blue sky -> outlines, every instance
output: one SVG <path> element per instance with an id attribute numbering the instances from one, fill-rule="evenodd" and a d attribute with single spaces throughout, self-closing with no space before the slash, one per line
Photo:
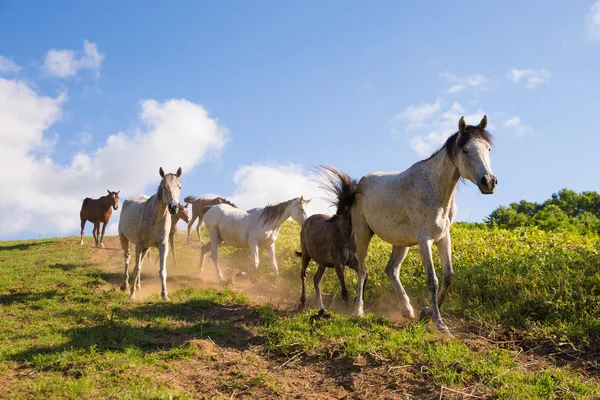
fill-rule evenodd
<path id="1" fill-rule="evenodd" d="M 476 2 L 472 1 L 432 3 L 383 1 L 372 4 L 352 1 L 300 2 L 253 1 L 237 2 L 58 2 L 2 1 L 0 9 L 0 113 L 9 123 L 0 128 L 0 164 L 4 177 L 0 177 L 0 239 L 77 234 L 81 198 L 102 196 L 106 189 L 121 190 L 123 199 L 140 191 L 151 195 L 159 181 L 158 166 L 171 171 L 183 165 L 183 194 L 228 196 L 248 208 L 301 195 L 319 196 L 308 167 L 326 162 L 358 178 L 371 171 L 402 171 L 429 153 L 454 131 L 462 114 L 474 125 L 485 112 L 496 140 L 491 163 L 500 183 L 494 196 L 484 196 L 471 184 L 461 184 L 458 195 L 458 220 L 479 221 L 497 206 L 522 199 L 541 201 L 562 188 L 600 191 L 598 156 L 600 113 L 600 2 L 587 1 Z M 312 212 L 323 211 L 324 202 L 315 201 Z M 114 215 L 110 231 L 114 233 L 119 214 Z"/>

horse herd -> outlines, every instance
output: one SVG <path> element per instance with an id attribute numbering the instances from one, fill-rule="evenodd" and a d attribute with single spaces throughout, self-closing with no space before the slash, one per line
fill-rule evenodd
<path id="1" fill-rule="evenodd" d="M 180 204 L 180 167 L 174 175 L 159 169 L 161 181 L 154 196 L 136 195 L 124 201 L 118 226 L 119 239 L 124 253 L 125 264 L 121 291 L 129 290 L 132 300 L 140 288 L 140 274 L 143 262 L 152 246 L 158 248 L 163 299 L 168 301 L 166 261 L 179 218 L 188 223 L 187 238 L 189 244 L 191 227 L 198 218 L 197 232 L 201 243 L 200 224 L 206 225 L 210 241 L 200 249 L 200 271 L 203 267 L 206 254 L 210 252 L 219 279 L 223 281 L 216 248 L 223 243 L 237 247 L 249 248 L 254 269 L 259 266 L 258 247 L 266 249 L 277 280 L 279 275 L 274 246 L 281 226 L 290 217 L 302 227 L 300 235 L 301 251 L 296 253 L 302 260 L 301 276 L 302 282 L 301 306 L 306 302 L 305 280 L 310 259 L 314 260 L 319 267 L 314 277 L 317 306 L 323 308 L 320 283 L 326 268 L 334 268 L 340 281 L 343 301 L 348 303 L 348 293 L 344 278 L 345 265 L 358 273 L 357 297 L 354 306 L 354 315 L 362 316 L 364 312 L 364 291 L 367 278 L 366 256 L 371 238 L 375 234 L 393 246 L 385 271 L 401 303 L 403 317 L 414 319 L 414 310 L 399 278 L 401 265 L 411 246 L 417 245 L 426 271 L 427 284 L 431 297 L 431 307 L 421 311 L 421 318 L 431 317 L 439 331 L 450 334 L 440 314 L 440 307 L 454 276 L 451 253 L 450 227 L 456 214 L 455 194 L 460 178 L 476 184 L 482 194 L 492 194 L 499 182 L 492 172 L 490 154 L 493 137 L 486 131 L 488 117 L 484 116 L 478 125 L 467 125 L 463 116 L 459 120 L 458 131 L 450 136 L 441 148 L 426 159 L 416 163 L 403 172 L 373 172 L 357 181 L 333 167 L 323 165 L 318 171 L 325 182 L 323 188 L 333 193 L 336 214 L 332 216 L 317 213 L 307 218 L 306 207 L 311 200 L 302 196 L 277 204 L 249 210 L 240 209 L 226 199 L 199 199 L 189 196 L 184 199 L 185 206 Z M 101 248 L 106 225 L 113 210 L 118 209 L 119 191 L 109 194 L 96 200 L 85 198 L 80 212 L 82 245 L 86 219 L 93 222 L 96 246 Z M 437 246 L 443 269 L 443 279 L 440 287 L 435 273 L 432 255 L 433 243 Z M 134 280 L 129 284 L 130 242 L 135 245 Z M 192 218 L 190 222 L 187 207 L 192 203 Z"/>

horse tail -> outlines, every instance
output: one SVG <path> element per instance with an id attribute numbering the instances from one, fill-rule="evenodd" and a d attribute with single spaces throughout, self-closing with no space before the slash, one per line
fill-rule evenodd
<path id="1" fill-rule="evenodd" d="M 334 199 L 331 203 L 337 207 L 336 215 L 346 215 L 350 210 L 353 204 L 355 203 L 358 186 L 357 181 L 345 173 L 327 165 L 320 166 L 316 172 L 327 181 L 323 189 L 333 194 Z"/>
<path id="2" fill-rule="evenodd" d="M 302 257 L 302 252 L 298 251 L 294 251 L 295 255 L 298 257 Z"/>
<path id="3" fill-rule="evenodd" d="M 187 203 L 193 203 L 197 201 L 198 199 L 194 196 L 188 196 L 184 198 L 184 201 L 187 205 Z"/>

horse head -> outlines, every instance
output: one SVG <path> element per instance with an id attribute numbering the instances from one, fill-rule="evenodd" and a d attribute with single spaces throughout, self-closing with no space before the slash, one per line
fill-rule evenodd
<path id="1" fill-rule="evenodd" d="M 483 194 L 492 194 L 497 186 L 498 181 L 491 169 L 491 161 L 490 154 L 492 143 L 492 137 L 485 129 L 487 125 L 487 116 L 484 116 L 478 126 L 467 125 L 463 116 L 459 121 L 459 129 L 452 149 L 451 156 L 453 158 L 461 176 L 475 184 Z"/>
<path id="2" fill-rule="evenodd" d="M 109 200 L 110 198 L 110 205 L 114 208 L 112 209 L 117 210 L 119 205 L 119 196 L 120 190 L 115 192 L 107 189 Z"/>
<path id="3" fill-rule="evenodd" d="M 293 200 L 292 205 L 291 217 L 295 221 L 301 226 L 302 226 L 304 222 L 307 218 L 306 208 L 312 199 L 305 200 L 303 196 Z"/>
<path id="4" fill-rule="evenodd" d="M 184 206 L 180 204 L 176 215 L 179 219 L 183 220 L 185 223 L 189 223 L 189 216 L 188 209 L 189 203 L 185 203 L 187 204 Z"/>
<path id="5" fill-rule="evenodd" d="M 159 189 L 160 198 L 167 206 L 170 214 L 175 215 L 179 208 L 180 194 L 181 186 L 179 178 L 182 174 L 182 170 L 180 166 L 175 174 L 170 174 L 172 173 L 165 174 L 163 168 L 160 166 L 159 173 L 162 179 Z"/>

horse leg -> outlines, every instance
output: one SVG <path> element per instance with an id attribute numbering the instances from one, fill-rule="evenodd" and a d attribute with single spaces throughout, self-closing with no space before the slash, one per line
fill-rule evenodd
<path id="1" fill-rule="evenodd" d="M 120 289 L 123 291 L 127 291 L 129 288 L 129 281 L 128 283 L 129 276 L 129 272 L 130 252 L 128 239 L 120 232 L 119 237 L 122 248 L 124 252 L 124 256 L 125 264 L 122 285 L 121 283 Z"/>
<path id="2" fill-rule="evenodd" d="M 222 242 L 219 240 L 213 240 L 211 237 L 211 255 L 216 271 L 216 273 L 218 277 L 220 282 L 223 282 L 223 279 L 218 260 L 218 245 Z"/>
<path id="3" fill-rule="evenodd" d="M 204 219 L 200 218 L 198 223 L 196 227 L 196 230 L 200 243 L 204 243 L 203 242 L 200 231 L 203 224 L 203 220 Z"/>
<path id="4" fill-rule="evenodd" d="M 134 271 L 133 270 L 134 276 L 134 283 L 131 287 L 130 295 L 129 299 L 134 300 L 136 296 L 136 291 L 140 284 L 140 278 L 143 259 L 143 255 L 144 251 L 140 245 L 136 245 L 136 255 Z"/>
<path id="5" fill-rule="evenodd" d="M 432 318 L 436 325 L 437 330 L 446 334 L 450 334 L 449 330 L 442 318 L 439 310 L 438 301 L 438 280 L 435 271 L 431 252 L 432 240 L 428 238 L 419 240 L 419 251 L 426 271 L 427 285 L 431 293 L 432 308 Z M 421 317 L 424 317 L 425 311 L 421 313 Z"/>
<path id="6" fill-rule="evenodd" d="M 192 218 L 191 219 L 187 226 L 187 244 L 190 244 L 190 232 L 192 228 L 193 224 L 198 216 L 198 215 L 193 212 Z"/>
<path id="7" fill-rule="evenodd" d="M 345 266 L 343 263 L 339 263 L 335 266 L 335 269 L 339 282 L 340 280 L 341 290 L 342 299 L 347 308 L 349 301 L 349 295 L 345 280 L 345 272 L 344 270 Z"/>
<path id="8" fill-rule="evenodd" d="M 282 280 L 281 279 L 279 272 L 275 254 L 275 247 L 273 242 L 269 247 L 266 248 L 271 263 L 276 277 L 277 282 L 278 281 Z"/>
<path id="9" fill-rule="evenodd" d="M 324 266 L 320 265 L 319 266 L 317 272 L 316 272 L 313 280 L 316 296 L 317 308 L 319 308 L 319 310 L 324 309 L 322 298 L 321 289 L 321 282 L 326 268 Z"/>
<path id="10" fill-rule="evenodd" d="M 83 212 L 80 213 L 81 227 L 81 240 L 80 245 L 83 245 L 84 243 L 83 239 L 84 235 L 84 229 L 86 221 L 85 217 L 83 214 Z"/>
<path id="11" fill-rule="evenodd" d="M 141 261 L 142 263 L 146 261 L 146 259 L 150 260 L 150 247 L 142 252 L 142 259 Z M 135 281 L 136 289 L 139 290 L 141 289 L 141 281 L 140 276 L 137 276 Z"/>
<path id="12" fill-rule="evenodd" d="M 444 237 L 438 241 L 437 245 L 439 254 L 443 268 L 443 280 L 442 284 L 438 293 L 438 307 L 442 307 L 441 306 L 446 294 L 446 292 L 451 283 L 453 279 L 454 275 L 451 256 L 451 243 L 449 230 Z"/>
<path id="13" fill-rule="evenodd" d="M 302 267 L 301 274 L 302 288 L 302 292 L 300 300 L 301 304 L 300 303 L 300 308 L 304 308 L 306 300 L 305 281 L 308 271 L 308 266 L 311 259 L 311 258 L 306 250 L 307 249 L 303 249 L 302 256 Z"/>
<path id="14" fill-rule="evenodd" d="M 169 240 L 170 248 L 173 258 L 174 266 L 177 270 L 176 259 L 175 249 L 174 242 L 174 233 L 172 233 L 171 235 L 170 233 Z"/>
<path id="15" fill-rule="evenodd" d="M 107 223 L 108 222 L 103 222 L 102 226 L 102 230 L 101 233 L 99 246 L 102 248 L 104 248 L 103 242 L 103 238 L 104 236 Z"/>
<path id="16" fill-rule="evenodd" d="M 360 317 L 364 315 L 364 288 L 366 283 L 367 273 L 366 256 L 367 258 L 368 247 L 373 234 L 373 232 L 368 225 L 361 210 L 360 211 L 357 206 L 352 209 L 352 224 L 357 247 L 356 255 L 358 262 L 358 281 L 357 296 L 355 304 L 354 313 L 355 316 Z"/>
<path id="17" fill-rule="evenodd" d="M 255 243 L 249 243 L 249 245 L 251 256 L 252 266 L 253 266 L 252 270 L 253 274 L 258 268 L 259 266 L 259 252 L 258 245 Z"/>
<path id="18" fill-rule="evenodd" d="M 202 273 L 204 265 L 206 254 L 210 251 L 212 242 L 209 242 L 201 247 L 200 252 L 200 273 Z"/>
<path id="19" fill-rule="evenodd" d="M 388 277 L 398 297 L 402 304 L 402 308 L 401 312 L 404 318 L 414 319 L 414 311 L 409 299 L 400 281 L 399 276 L 402 264 L 408 253 L 409 249 L 408 247 L 393 246 L 392 253 L 385 270 Z"/>
<path id="20" fill-rule="evenodd" d="M 94 222 L 93 234 L 95 242 L 95 247 L 98 248 L 99 246 L 99 239 L 100 223 L 98 222 Z"/>
<path id="21" fill-rule="evenodd" d="M 160 243 L 158 247 L 159 251 L 160 263 L 159 275 L 161 280 L 162 287 L 161 296 L 165 301 L 169 301 L 166 283 L 167 276 L 166 263 L 167 258 L 169 250 L 169 246 L 168 241 L 164 243 Z"/>

